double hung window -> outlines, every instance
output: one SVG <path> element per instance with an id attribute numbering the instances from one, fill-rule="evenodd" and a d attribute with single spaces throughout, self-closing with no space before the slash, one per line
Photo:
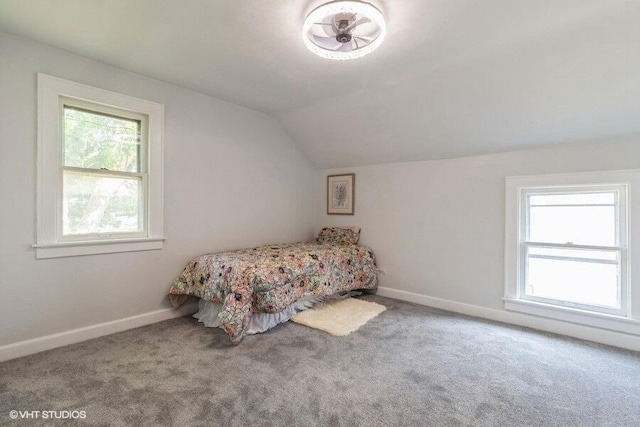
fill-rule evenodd
<path id="1" fill-rule="evenodd" d="M 626 315 L 626 198 L 627 190 L 625 185 L 589 186 L 546 188 L 527 188 L 521 190 L 520 246 L 521 264 L 519 283 L 519 294 L 521 299 L 597 312 Z"/>
<path id="2" fill-rule="evenodd" d="M 38 223 L 36 251 L 37 258 L 43 258 L 154 249 L 160 249 L 163 243 L 162 222 L 162 151 L 163 105 L 45 75 L 38 74 Z"/>
<path id="3" fill-rule="evenodd" d="M 620 170 L 583 173 L 506 177 L 505 243 L 505 287 L 504 306 L 506 310 L 615 331 L 640 336 L 640 269 L 635 246 L 640 240 L 640 170 Z"/>

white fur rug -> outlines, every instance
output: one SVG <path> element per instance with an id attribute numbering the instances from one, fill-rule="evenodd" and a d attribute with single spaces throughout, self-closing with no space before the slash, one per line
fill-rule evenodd
<path id="1" fill-rule="evenodd" d="M 386 310 L 385 306 L 372 302 L 351 298 L 346 298 L 339 300 L 334 300 L 319 304 L 314 307 L 298 313 L 291 318 L 291 321 L 327 332 L 332 335 L 339 336 L 345 336 L 354 331 L 382 312 Z"/>

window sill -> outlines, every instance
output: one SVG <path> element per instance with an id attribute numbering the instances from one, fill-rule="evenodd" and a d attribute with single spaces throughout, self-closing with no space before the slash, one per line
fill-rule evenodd
<path id="1" fill-rule="evenodd" d="M 556 306 L 542 303 L 511 298 L 503 298 L 505 306 L 505 310 L 512 311 L 559 320 L 567 322 L 635 335 L 640 335 L 640 320 L 626 317 L 590 312 L 573 308 Z"/>
<path id="2" fill-rule="evenodd" d="M 120 239 L 73 242 L 53 243 L 40 243 L 32 245 L 36 251 L 36 259 L 42 259 L 100 254 L 155 250 L 162 249 L 165 238 L 138 238 L 136 239 Z"/>

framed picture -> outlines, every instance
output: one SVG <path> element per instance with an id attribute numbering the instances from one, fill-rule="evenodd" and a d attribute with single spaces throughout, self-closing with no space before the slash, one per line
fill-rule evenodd
<path id="1" fill-rule="evenodd" d="M 327 214 L 332 215 L 354 215 L 355 193 L 355 174 L 344 174 L 340 175 L 331 175 L 327 177 Z"/>

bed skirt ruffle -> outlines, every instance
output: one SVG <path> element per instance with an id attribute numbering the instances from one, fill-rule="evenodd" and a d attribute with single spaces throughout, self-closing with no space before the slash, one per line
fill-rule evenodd
<path id="1" fill-rule="evenodd" d="M 249 324 L 244 334 L 256 334 L 264 332 L 280 324 L 288 321 L 297 313 L 312 307 L 316 304 L 329 300 L 340 299 L 361 295 L 362 292 L 352 291 L 326 296 L 310 297 L 302 299 L 289 306 L 285 309 L 276 313 L 262 313 L 254 314 L 249 320 Z M 223 309 L 223 305 L 199 299 L 198 305 L 199 311 L 192 316 L 207 327 L 215 327 L 224 328 L 218 316 Z"/>

